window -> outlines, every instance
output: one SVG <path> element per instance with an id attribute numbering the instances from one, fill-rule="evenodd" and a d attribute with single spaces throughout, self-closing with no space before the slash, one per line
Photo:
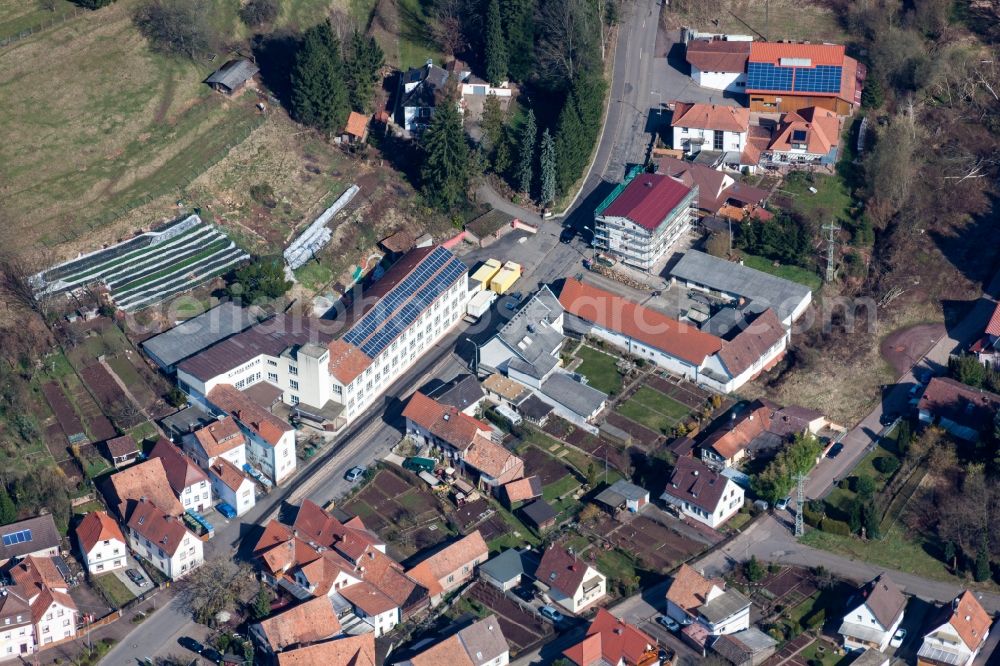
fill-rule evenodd
<path id="1" fill-rule="evenodd" d="M 277 373 L 268 372 L 267 376 L 269 381 L 273 383 L 277 383 L 279 381 Z"/>
<path id="2" fill-rule="evenodd" d="M 66 627 L 70 625 L 70 621 L 71 620 L 67 619 L 63 621 L 63 626 Z"/>
<path id="3" fill-rule="evenodd" d="M 288 371 L 290 375 L 297 376 L 298 372 L 296 366 L 290 365 L 288 367 Z"/>
<path id="4" fill-rule="evenodd" d="M 295 405 L 299 404 L 300 400 L 298 396 L 292 394 L 291 399 L 291 405 Z"/>
<path id="5" fill-rule="evenodd" d="M 713 150 L 724 150 L 724 132 L 719 130 L 713 130 Z"/>
<path id="6" fill-rule="evenodd" d="M 268 365 L 276 367 L 278 365 L 277 361 L 270 359 L 268 359 L 267 362 Z"/>
<path id="7" fill-rule="evenodd" d="M 298 381 L 294 380 L 289 380 L 289 384 L 291 389 L 295 390 L 299 390 L 299 385 Z"/>

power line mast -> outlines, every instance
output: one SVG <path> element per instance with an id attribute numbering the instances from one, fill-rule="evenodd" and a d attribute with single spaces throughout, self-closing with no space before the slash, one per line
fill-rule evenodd
<path id="1" fill-rule="evenodd" d="M 799 474 L 795 478 L 797 482 L 797 509 L 795 513 L 795 520 L 794 533 L 796 537 L 800 537 L 804 535 L 803 511 L 805 502 L 804 486 L 807 476 L 803 474 Z"/>
<path id="2" fill-rule="evenodd" d="M 835 261 L 834 261 L 837 242 L 836 239 L 836 233 L 842 228 L 834 223 L 822 225 L 822 230 L 828 231 L 827 246 L 826 268 L 825 281 L 829 283 L 835 279 L 836 271 Z"/>

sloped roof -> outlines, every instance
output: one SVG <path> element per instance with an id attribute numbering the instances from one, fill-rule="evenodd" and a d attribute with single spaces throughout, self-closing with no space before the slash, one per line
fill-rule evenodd
<path id="1" fill-rule="evenodd" d="M 617 507 L 629 500 L 640 501 L 648 497 L 649 493 L 645 489 L 622 478 L 616 481 L 596 496 L 595 500 L 611 506 Z"/>
<path id="2" fill-rule="evenodd" d="M 410 666 L 477 666 L 470 657 L 456 634 L 437 642 L 422 652 L 412 657 L 409 661 Z"/>
<path id="3" fill-rule="evenodd" d="M 0 543 L 0 560 L 6 560 L 17 557 L 59 546 L 62 541 L 51 514 L 46 513 L 41 515 L 8 524 L 0 527 L 0 535 L 5 535 L 25 530 L 31 530 L 31 540 L 8 545 Z"/>
<path id="4" fill-rule="evenodd" d="M 983 432 L 988 428 L 992 427 L 994 416 L 1000 408 L 1000 395 L 965 385 L 953 379 L 944 377 L 933 377 L 925 388 L 918 404 L 919 411 L 926 411 L 938 418 L 945 418 L 957 424 Z"/>
<path id="5" fill-rule="evenodd" d="M 845 54 L 845 45 L 829 44 L 819 44 L 788 42 L 769 42 L 753 41 L 750 47 L 749 62 L 769 63 L 777 65 L 783 58 L 802 59 L 807 59 L 811 61 L 811 66 L 824 65 L 843 65 Z"/>
<path id="6" fill-rule="evenodd" d="M 253 401 L 230 384 L 219 384 L 209 391 L 208 398 L 210 402 L 230 415 L 269 444 L 276 445 L 284 434 L 293 430 L 291 426 L 284 421 Z"/>
<path id="7" fill-rule="evenodd" d="M 442 589 L 440 581 L 449 575 L 476 560 L 485 560 L 488 554 L 488 548 L 480 532 L 476 530 L 452 543 L 426 558 L 406 572 L 408 576 L 422 585 L 434 596 L 441 593 Z"/>
<path id="8" fill-rule="evenodd" d="M 729 460 L 748 447 L 751 442 L 762 433 L 770 429 L 771 419 L 771 409 L 763 405 L 758 405 L 742 415 L 740 419 L 729 427 L 721 427 L 712 432 L 701 444 L 701 448 L 710 448 L 723 458 Z"/>
<path id="9" fill-rule="evenodd" d="M 768 150 L 786 152 L 792 150 L 794 146 L 804 144 L 808 153 L 826 155 L 839 144 L 840 124 L 839 115 L 826 109 L 815 106 L 783 114 L 774 137 L 768 146 Z"/>
<path id="10" fill-rule="evenodd" d="M 139 501 L 129 500 L 128 518 L 127 523 L 128 527 L 148 540 L 156 546 L 163 549 L 168 555 L 173 556 L 188 531 L 180 517 L 168 514 L 156 506 L 153 502 L 144 499 Z"/>
<path id="11" fill-rule="evenodd" d="M 168 480 L 175 495 L 179 495 L 188 487 L 197 483 L 209 480 L 204 471 L 195 464 L 189 457 L 185 455 L 171 442 L 161 437 L 151 450 L 149 455 L 150 459 L 161 459 Z"/>
<path id="12" fill-rule="evenodd" d="M 77 607 L 73 599 L 66 593 L 58 590 L 54 590 L 46 586 L 42 586 L 36 599 L 30 603 L 32 619 L 37 624 L 42 618 L 53 604 L 57 604 L 68 609 L 77 610 Z"/>
<path id="13" fill-rule="evenodd" d="M 672 211 L 678 207 L 691 191 L 688 187 L 677 181 L 664 175 L 656 174 L 641 174 L 636 176 L 600 214 L 605 217 L 620 217 L 625 218 L 649 231 L 654 231 L 662 224 Z"/>
<path id="14" fill-rule="evenodd" d="M 482 436 L 477 436 L 470 447 L 466 450 L 464 459 L 466 463 L 487 475 L 502 482 L 511 480 L 523 475 L 524 469 L 523 460 L 508 450 L 504 446 Z"/>
<path id="15" fill-rule="evenodd" d="M 896 584 L 885 574 L 881 574 L 861 588 L 860 593 L 865 604 L 883 628 L 887 629 L 893 625 L 898 617 L 903 613 L 906 605 L 906 598 Z"/>
<path id="16" fill-rule="evenodd" d="M 568 312 L 606 329 L 618 332 L 696 366 L 700 366 L 706 357 L 719 351 L 722 346 L 722 340 L 652 309 L 640 305 L 597 287 L 572 279 L 567 279 L 560 295 L 560 301 Z"/>
<path id="17" fill-rule="evenodd" d="M 218 306 L 187 320 L 168 330 L 142 342 L 142 348 L 154 356 L 166 366 L 174 366 L 180 361 L 191 356 L 228 337 L 247 329 L 255 320 L 248 309 L 240 307 L 229 300 Z"/>
<path id="18" fill-rule="evenodd" d="M 108 498 L 110 505 L 118 509 L 120 515 L 124 518 L 126 514 L 125 504 L 129 500 L 138 500 L 145 498 L 169 514 L 177 516 L 181 515 L 184 511 L 174 492 L 168 479 L 163 459 L 159 458 L 152 458 L 114 474 L 109 478 L 108 483 L 113 496 Z"/>
<path id="19" fill-rule="evenodd" d="M 363 114 L 351 111 L 346 123 L 344 132 L 358 138 L 363 138 L 367 128 L 368 117 Z"/>
<path id="20" fill-rule="evenodd" d="M 29 555 L 9 570 L 9 575 L 13 582 L 27 592 L 29 598 L 40 591 L 44 586 L 56 590 L 66 590 L 67 585 L 65 580 L 59 571 L 52 557 L 38 557 Z"/>
<path id="21" fill-rule="evenodd" d="M 226 459 L 220 457 L 210 466 L 209 471 L 212 476 L 217 478 L 225 484 L 230 489 L 235 492 L 239 491 L 244 482 L 250 478 L 245 473 Z"/>
<path id="22" fill-rule="evenodd" d="M 139 446 L 130 435 L 124 435 L 107 440 L 104 444 L 112 458 L 123 457 L 129 455 L 134 454 L 139 452 Z"/>
<path id="23" fill-rule="evenodd" d="M 702 40 L 703 39 L 689 41 L 686 48 L 686 59 L 689 64 L 704 72 L 716 72 L 739 73 L 745 72 L 750 52 L 751 41 Z"/>
<path id="24" fill-rule="evenodd" d="M 721 500 L 727 484 L 727 479 L 711 469 L 699 460 L 688 457 L 683 457 L 678 459 L 665 489 L 666 494 L 685 501 L 704 510 L 709 514 L 713 514 Z"/>
<path id="25" fill-rule="evenodd" d="M 468 373 L 457 377 L 434 392 L 431 397 L 442 404 L 451 406 L 463 410 L 482 400 L 485 394 L 482 387 L 477 378 Z"/>
<path id="26" fill-rule="evenodd" d="M 118 524 L 105 511 L 94 511 L 87 514 L 76 527 L 76 533 L 77 539 L 84 553 L 88 553 L 101 541 L 113 539 L 125 543 L 125 539 Z"/>
<path id="27" fill-rule="evenodd" d="M 236 421 L 231 416 L 226 415 L 212 423 L 195 431 L 192 433 L 208 457 L 218 457 L 231 450 L 245 445 L 246 440 Z"/>
<path id="28" fill-rule="evenodd" d="M 528 519 L 536 526 L 540 527 L 558 516 L 558 512 L 547 502 L 543 499 L 538 499 L 528 504 L 520 509 Z"/>
<path id="29" fill-rule="evenodd" d="M 786 336 L 785 330 L 774 311 L 769 308 L 760 314 L 734 338 L 723 343 L 722 348 L 719 352 L 719 357 L 732 376 L 737 377 L 752 366 L 769 350 Z"/>
<path id="30" fill-rule="evenodd" d="M 688 612 L 694 612 L 707 601 L 709 593 L 714 587 L 724 588 L 724 583 L 720 580 L 708 580 L 689 565 L 685 563 L 680 566 L 666 592 L 666 599 Z"/>
<path id="31" fill-rule="evenodd" d="M 671 127 L 679 127 L 726 131 L 738 133 L 744 133 L 748 132 L 750 121 L 750 111 L 747 107 L 701 103 L 688 103 L 679 101 L 674 103 L 674 110 L 671 122 Z"/>
<path id="32" fill-rule="evenodd" d="M 667 156 L 656 159 L 658 173 L 663 173 L 679 180 L 689 187 L 697 185 L 699 190 L 697 203 L 698 208 L 713 213 L 717 212 L 726 199 L 733 182 L 732 178 L 723 172 L 700 164 Z"/>
<path id="33" fill-rule="evenodd" d="M 338 590 L 340 594 L 349 602 L 363 611 L 367 616 L 375 616 L 398 607 L 397 603 L 374 585 L 366 581 L 363 581 Z"/>
<path id="34" fill-rule="evenodd" d="M 490 614 L 459 631 L 457 635 L 465 651 L 475 664 L 490 664 L 510 650 L 502 631 L 502 627 L 495 614 Z"/>
<path id="35" fill-rule="evenodd" d="M 534 475 L 529 477 L 510 482 L 503 486 L 505 492 L 510 503 L 518 502 L 542 496 L 542 486 L 540 477 Z"/>
<path id="36" fill-rule="evenodd" d="M 376 666 L 374 633 L 365 633 L 355 636 L 349 636 L 306 647 L 283 652 L 277 655 L 278 666 L 314 666 L 321 664 L 328 666 Z"/>
<path id="37" fill-rule="evenodd" d="M 1000 302 L 998 302 L 985 329 L 985 334 L 995 336 L 1000 336 Z"/>
<path id="38" fill-rule="evenodd" d="M 583 582 L 588 570 L 589 565 L 575 554 L 570 554 L 562 545 L 552 544 L 544 553 L 536 573 L 536 580 L 550 588 L 555 589 L 572 598 Z"/>
<path id="39" fill-rule="evenodd" d="M 403 417 L 415 423 L 462 452 L 468 449 L 481 431 L 490 432 L 491 428 L 484 423 L 450 405 L 444 405 L 418 391 L 411 396 L 402 413 Z"/>
<path id="40" fill-rule="evenodd" d="M 946 623 L 950 625 L 969 649 L 975 653 L 986 640 L 993 619 L 970 590 L 965 590 L 949 603 L 943 605 L 935 616 L 928 624 L 929 633 Z"/>
<path id="41" fill-rule="evenodd" d="M 272 651 L 280 652 L 286 648 L 300 644 L 311 643 L 331 638 L 341 632 L 341 626 L 329 598 L 324 595 L 306 601 L 260 622 L 262 633 L 266 638 Z"/>
<path id="42" fill-rule="evenodd" d="M 8 587 L 6 595 L 0 596 L 0 620 L 5 621 L 9 621 L 9 626 L 14 627 L 30 624 L 30 607 L 28 601 L 24 596 L 24 592 L 16 587 Z M 17 619 L 19 615 L 21 618 L 20 623 Z"/>
<path id="43" fill-rule="evenodd" d="M 603 608 L 600 608 L 587 631 L 585 640 L 569 648 L 562 653 L 578 666 L 593 666 L 601 658 L 608 664 L 619 664 L 636 665 L 642 663 L 643 658 L 649 653 L 656 650 L 657 642 L 647 634 L 634 626 L 619 619 Z"/>
<path id="44" fill-rule="evenodd" d="M 241 58 L 228 61 L 206 79 L 206 83 L 222 85 L 230 89 L 234 89 L 248 80 L 258 73 L 259 68 L 247 59 Z"/>

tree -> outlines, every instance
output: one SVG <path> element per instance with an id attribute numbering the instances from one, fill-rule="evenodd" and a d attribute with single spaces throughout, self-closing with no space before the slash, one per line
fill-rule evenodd
<path id="1" fill-rule="evenodd" d="M 537 138 L 537 128 L 533 110 L 529 109 L 525 122 L 521 130 L 517 175 L 518 187 L 521 192 L 530 193 L 533 174 L 533 168 L 536 142 Z"/>
<path id="2" fill-rule="evenodd" d="M 600 22 L 595 3 L 591 0 L 541 0 L 536 22 L 538 37 L 536 44 L 536 67 L 538 76 L 551 89 L 565 89 L 580 79 L 600 72 L 601 59 Z"/>
<path id="3" fill-rule="evenodd" d="M 141 33 L 151 42 L 154 50 L 173 55 L 184 55 L 193 59 L 197 56 L 210 50 L 213 39 L 209 22 L 209 14 L 199 0 L 146 0 L 138 7 L 135 17 L 136 24 Z"/>
<path id="4" fill-rule="evenodd" d="M 863 474 L 856 477 L 855 487 L 855 491 L 858 497 L 864 501 L 868 501 L 874 496 L 875 486 L 873 479 L 869 476 Z"/>
<path id="5" fill-rule="evenodd" d="M 475 7 L 475 3 L 466 3 L 461 0 L 437 0 L 432 3 L 435 19 L 431 31 L 434 40 L 445 54 L 453 57 L 468 46 L 467 31 L 469 19 L 469 7 Z"/>
<path id="6" fill-rule="evenodd" d="M 586 471 L 586 476 L 588 485 L 592 488 L 596 487 L 597 482 L 598 478 L 598 470 L 594 462 L 591 460 L 588 464 Z"/>
<path id="7" fill-rule="evenodd" d="M 384 64 L 384 53 L 374 37 L 366 36 L 355 28 L 351 37 L 344 60 L 344 67 L 349 93 L 351 107 L 357 112 L 364 113 L 370 108 L 376 84 L 379 78 L 379 73 Z"/>
<path id="8" fill-rule="evenodd" d="M 979 548 L 976 555 L 974 570 L 974 580 L 977 582 L 983 582 L 989 580 L 991 572 L 987 537 L 984 533 L 981 539 Z"/>
<path id="9" fill-rule="evenodd" d="M 870 539 L 876 539 L 880 538 L 880 527 L 878 511 L 876 506 L 874 500 L 869 500 L 863 504 L 861 509 L 862 521 L 866 537 Z"/>
<path id="10" fill-rule="evenodd" d="M 17 305 L 28 311 L 43 315 L 43 309 L 41 303 L 35 296 L 35 290 L 31 282 L 31 277 L 35 272 L 27 260 L 21 255 L 6 250 L 0 252 L 0 295 L 10 305 Z"/>
<path id="11" fill-rule="evenodd" d="M 534 0 L 501 0 L 500 6 L 502 23 L 505 31 L 508 60 L 508 70 L 512 79 L 521 82 L 526 80 L 533 74 L 535 65 L 534 50 L 534 24 L 535 4 Z"/>
<path id="12" fill-rule="evenodd" d="M 267 586 L 260 582 L 257 594 L 254 599 L 253 605 L 251 610 L 253 619 L 258 620 L 265 618 L 271 613 L 271 606 L 272 594 Z"/>
<path id="13" fill-rule="evenodd" d="M 731 243 L 729 232 L 722 232 L 720 233 L 711 233 L 706 242 L 706 249 L 707 253 L 717 257 L 724 257 L 728 256 Z"/>
<path id="14" fill-rule="evenodd" d="M 541 142 L 540 159 L 540 187 L 541 199 L 540 203 L 545 206 L 551 205 L 555 198 L 556 192 L 556 153 L 554 143 L 547 127 L 543 133 Z"/>
<path id="15" fill-rule="evenodd" d="M 978 388 L 982 388 L 985 382 L 987 375 L 986 367 L 974 356 L 965 352 L 962 355 L 949 357 L 949 372 L 955 380 L 972 387 Z"/>
<path id="16" fill-rule="evenodd" d="M 600 130 L 600 121 L 603 110 L 605 83 L 599 73 L 581 75 L 574 81 L 559 116 L 555 136 L 555 151 L 558 156 L 557 169 L 557 193 L 567 193 L 575 182 L 579 179 L 588 163 Z"/>
<path id="17" fill-rule="evenodd" d="M 240 9 L 239 14 L 241 21 L 246 25 L 251 28 L 266 24 L 272 23 L 278 16 L 280 8 L 277 0 L 248 0 Z"/>
<path id="18" fill-rule="evenodd" d="M 13 522 L 17 519 L 17 510 L 5 486 L 0 483 L 0 524 L 6 525 Z"/>
<path id="19" fill-rule="evenodd" d="M 766 574 L 766 571 L 764 567 L 758 560 L 755 555 L 751 555 L 750 559 L 745 563 L 745 574 L 750 582 L 758 582 L 764 578 Z"/>
<path id="20" fill-rule="evenodd" d="M 881 107 L 884 102 L 884 91 L 881 83 L 878 77 L 870 74 L 865 83 L 863 90 L 861 100 L 863 108 L 870 109 L 876 109 Z"/>
<path id="21" fill-rule="evenodd" d="M 258 259 L 235 270 L 228 286 L 227 291 L 230 297 L 245 304 L 257 303 L 281 297 L 292 285 L 291 281 L 286 280 L 284 263 L 281 257 L 272 256 Z"/>
<path id="22" fill-rule="evenodd" d="M 252 595 L 257 584 L 251 567 L 244 563 L 238 563 L 229 557 L 216 557 L 207 560 L 184 579 L 181 595 L 186 608 L 191 612 L 197 622 L 211 626 L 215 625 L 219 613 L 233 613 L 238 607 L 241 601 Z"/>
<path id="23" fill-rule="evenodd" d="M 503 175 L 510 167 L 510 150 L 506 124 L 507 115 L 496 95 L 490 94 L 485 98 L 481 123 L 483 138 L 481 144 L 485 144 L 485 149 L 494 172 Z"/>
<path id="24" fill-rule="evenodd" d="M 508 57 L 506 44 L 501 22 L 499 0 L 488 0 L 488 5 L 486 19 L 485 44 L 485 56 L 487 77 L 490 83 L 495 86 L 499 85 L 507 79 Z"/>
<path id="25" fill-rule="evenodd" d="M 348 95 L 340 53 L 340 45 L 328 21 L 308 29 L 297 52 L 291 74 L 292 106 L 296 119 L 327 134 L 344 126 L 349 110 Z"/>
<path id="26" fill-rule="evenodd" d="M 945 542 L 944 549 L 944 558 L 949 567 L 954 571 L 956 569 L 957 559 L 957 554 L 955 545 L 953 541 L 949 540 Z"/>
<path id="27" fill-rule="evenodd" d="M 423 139 L 424 156 L 421 171 L 422 186 L 426 197 L 433 205 L 443 210 L 449 210 L 456 206 L 465 196 L 468 183 L 470 158 L 461 119 L 454 99 L 447 95 L 436 107 Z"/>
<path id="28" fill-rule="evenodd" d="M 751 487 L 755 494 L 765 500 L 772 503 L 787 496 L 795 483 L 795 477 L 799 474 L 805 474 L 815 465 L 816 459 L 822 450 L 822 445 L 812 434 L 796 435 L 792 443 L 780 451 L 764 469 L 751 480 Z"/>

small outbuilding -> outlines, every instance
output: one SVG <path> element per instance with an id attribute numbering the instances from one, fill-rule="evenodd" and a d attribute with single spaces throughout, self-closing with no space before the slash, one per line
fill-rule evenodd
<path id="1" fill-rule="evenodd" d="M 139 446 L 130 435 L 124 435 L 105 441 L 104 448 L 107 456 L 112 462 L 116 469 L 129 464 L 137 458 L 140 452 Z"/>
<path id="2" fill-rule="evenodd" d="M 534 527 L 538 532 L 543 533 L 555 527 L 558 514 L 554 508 L 543 499 L 539 499 L 526 506 L 521 509 L 522 514 L 527 521 L 529 525 Z"/>
<path id="3" fill-rule="evenodd" d="M 351 111 L 349 115 L 345 127 L 344 132 L 345 140 L 349 143 L 363 143 L 366 141 L 368 132 L 368 117 L 363 114 Z"/>
<path id="4" fill-rule="evenodd" d="M 643 488 L 629 482 L 624 479 L 619 479 L 599 493 L 595 498 L 596 501 L 611 509 L 612 513 L 616 515 L 619 511 L 626 510 L 632 513 L 637 513 L 644 506 L 649 503 L 649 492 Z"/>
<path id="5" fill-rule="evenodd" d="M 252 62 L 244 58 L 237 58 L 227 62 L 209 76 L 205 82 L 215 90 L 231 96 L 241 91 L 252 78 L 259 72 L 259 68 Z"/>
<path id="6" fill-rule="evenodd" d="M 520 551 L 512 548 L 502 552 L 485 563 L 479 566 L 480 577 L 485 581 L 503 591 L 508 591 L 520 584 L 525 576 L 530 577 L 534 576 L 539 563 L 539 558 L 529 550 Z"/>

